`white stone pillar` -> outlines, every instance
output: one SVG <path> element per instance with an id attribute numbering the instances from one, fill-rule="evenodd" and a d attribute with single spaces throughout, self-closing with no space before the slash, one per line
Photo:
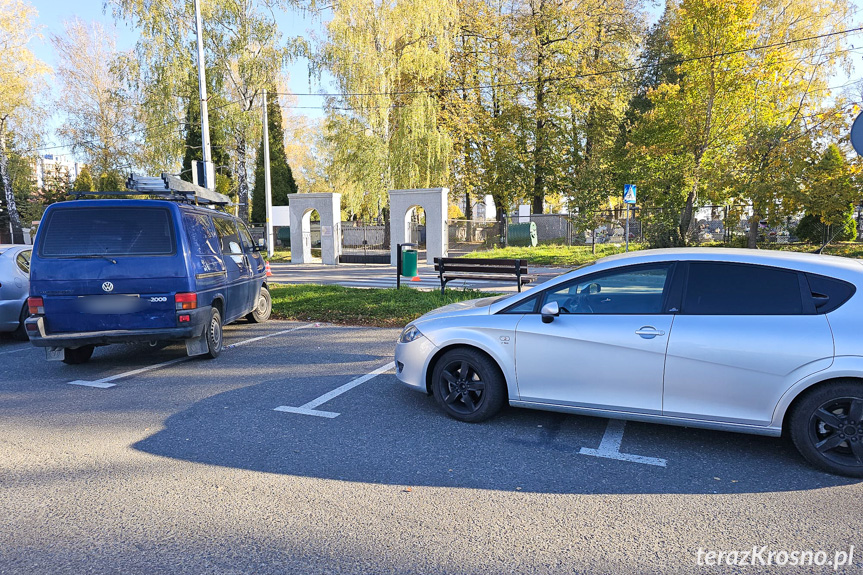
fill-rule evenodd
<path id="1" fill-rule="evenodd" d="M 331 193 L 299 194 L 290 195 L 291 247 L 291 263 L 309 263 L 311 259 L 311 243 L 310 224 L 311 212 L 316 209 L 320 217 L 321 227 L 321 243 L 322 263 L 326 265 L 337 265 L 341 251 L 341 212 L 340 208 L 341 194 Z"/>
<path id="2" fill-rule="evenodd" d="M 396 266 L 396 246 L 401 243 L 405 243 L 409 233 L 409 225 L 408 214 L 411 208 L 418 206 L 424 210 L 426 223 L 426 240 L 427 264 L 433 264 L 434 257 L 446 257 L 448 250 L 447 223 L 448 209 L 448 188 L 393 190 L 389 192 L 390 202 L 391 265 Z"/>

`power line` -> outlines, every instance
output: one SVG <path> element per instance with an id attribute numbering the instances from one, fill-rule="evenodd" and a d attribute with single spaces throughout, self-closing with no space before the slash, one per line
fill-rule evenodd
<path id="1" fill-rule="evenodd" d="M 167 121 L 152 123 L 144 126 L 140 126 L 111 136 L 107 139 L 105 143 L 109 143 L 119 138 L 147 131 L 153 129 L 175 125 L 185 124 L 187 120 L 175 118 Z M 57 149 L 70 149 L 74 147 L 100 144 L 101 142 L 94 140 L 83 140 L 85 141 L 73 142 L 50 146 L 36 147 L 20 151 L 21 155 L 36 152 L 40 152 Z M 230 105 L 244 102 L 245 98 L 226 102 L 213 108 L 213 111 L 222 109 Z"/>
<path id="2" fill-rule="evenodd" d="M 722 52 L 686 58 L 670 60 L 655 64 L 644 64 L 633 66 L 572 75 L 546 78 L 545 82 L 554 82 L 587 78 L 615 74 L 635 72 L 659 66 L 678 65 L 690 62 L 706 60 L 755 51 L 759 51 L 821 39 L 854 33 L 863 31 L 863 26 L 854 28 L 812 36 Z M 392 92 L 342 93 L 278 93 L 281 95 L 331 97 L 355 97 L 404 95 L 462 91 L 533 85 L 537 81 L 520 81 L 491 84 L 484 84 L 451 88 L 418 90 L 407 90 Z"/>
<path id="3" fill-rule="evenodd" d="M 762 50 L 863 31 L 863 26 L 854 28 L 802 38 L 711 54 L 666 61 L 656 64 L 647 64 L 574 75 L 548 78 L 546 82 L 556 82 L 640 71 L 660 65 L 678 65 L 689 62 L 718 58 L 743 53 Z M 536 81 L 524 81 L 429 90 L 409 90 L 393 92 L 345 93 L 303 93 L 273 92 L 273 94 L 283 96 L 309 96 L 341 98 L 346 97 L 387 96 L 450 92 L 533 85 Z M 184 119 L 174 119 L 169 121 L 138 127 L 112 136 L 108 141 L 113 141 L 118 138 L 155 129 L 185 123 Z M 32 148 L 22 151 L 21 154 L 61 149 L 66 149 L 100 143 L 92 140 L 58 145 Z M 404 106 L 401 104 L 382 106 L 351 106 L 329 107 L 338 110 L 390 109 Z M 326 104 L 319 106 L 285 106 L 292 109 L 327 109 Z M 213 109 L 218 110 L 233 104 L 244 102 L 244 98 L 227 102 Z M 823 56 L 856 50 L 852 48 L 832 52 Z"/>

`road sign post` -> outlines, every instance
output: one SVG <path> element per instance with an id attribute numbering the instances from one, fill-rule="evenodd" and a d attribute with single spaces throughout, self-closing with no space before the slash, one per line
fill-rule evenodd
<path id="1" fill-rule="evenodd" d="M 628 184 L 624 186 L 624 202 L 626 206 L 625 244 L 627 253 L 628 252 L 629 242 L 629 234 L 630 206 L 636 204 L 636 185 Z"/>

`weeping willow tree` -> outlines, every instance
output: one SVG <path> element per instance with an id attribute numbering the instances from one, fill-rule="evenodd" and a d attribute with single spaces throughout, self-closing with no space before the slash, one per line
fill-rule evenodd
<path id="1" fill-rule="evenodd" d="M 334 147 L 333 161 L 345 169 L 363 195 L 364 212 L 375 213 L 378 202 L 385 206 L 387 189 L 445 186 L 448 175 L 452 139 L 438 122 L 439 110 L 435 90 L 441 83 L 448 68 L 457 18 L 457 8 L 454 0 L 414 0 L 371 2 L 367 0 L 340 0 L 336 5 L 333 18 L 327 27 L 328 39 L 323 49 L 323 64 L 335 77 L 342 95 L 328 102 L 328 137 Z"/>

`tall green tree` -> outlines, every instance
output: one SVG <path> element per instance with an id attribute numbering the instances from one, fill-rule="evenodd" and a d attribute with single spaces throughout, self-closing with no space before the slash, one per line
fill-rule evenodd
<path id="1" fill-rule="evenodd" d="M 36 57 L 27 45 L 36 34 L 34 23 L 37 11 L 25 0 L 0 0 L 0 60 L 0 183 L 3 189 L 2 208 L 12 228 L 12 242 L 23 243 L 22 223 L 10 170 L 11 142 L 13 131 L 20 141 L 36 141 L 44 111 L 38 107 L 39 95 L 44 88 L 43 77 L 50 69 Z"/>
<path id="2" fill-rule="evenodd" d="M 71 190 L 73 192 L 91 192 L 96 190 L 95 186 L 89 166 L 84 165 L 81 169 L 77 177 L 73 183 Z"/>
<path id="3" fill-rule="evenodd" d="M 288 2 L 267 2 L 263 0 L 214 0 L 202 3 L 203 32 L 207 72 L 224 99 L 224 106 L 220 109 L 229 137 L 228 142 L 238 194 L 240 217 L 249 221 L 249 195 L 248 166 L 250 153 L 249 144 L 260 136 L 260 94 L 262 87 L 274 83 L 279 71 L 287 58 L 303 49 L 303 41 L 296 40 L 284 45 L 272 9 L 287 9 Z M 130 78 L 140 89 L 144 114 L 152 121 L 162 120 L 162 126 L 171 126 L 186 115 L 186 95 L 193 91 L 197 81 L 190 87 L 190 79 L 195 77 L 195 55 L 194 4 L 187 0 L 109 0 L 117 16 L 131 22 L 140 32 L 134 66 L 128 66 Z M 171 135 L 158 127 L 147 131 L 148 146 L 176 150 L 176 168 L 183 154 L 183 136 L 175 130 Z"/>
<path id="4" fill-rule="evenodd" d="M 819 218 L 821 223 L 830 226 L 843 223 L 847 219 L 849 212 L 853 212 L 853 204 L 861 201 L 861 191 L 854 186 L 852 169 L 846 161 L 837 145 L 831 144 L 826 149 L 817 162 L 808 169 L 806 173 L 807 181 L 805 203 L 807 212 Z"/>
<path id="5" fill-rule="evenodd" d="M 137 149 L 142 141 L 136 115 L 136 102 L 124 91 L 121 78 L 114 66 L 117 57 L 116 36 L 113 30 L 107 29 L 98 22 L 87 23 L 75 17 L 64 24 L 64 33 L 52 36 L 51 41 L 57 56 L 56 76 L 60 93 L 56 105 L 64 120 L 57 133 L 61 141 L 68 142 L 73 152 L 91 166 L 97 174 L 117 173 L 128 174 L 136 160 Z"/>
<path id="6" fill-rule="evenodd" d="M 847 53 L 842 50 L 845 38 L 828 34 L 844 26 L 851 18 L 850 8 L 846 0 L 802 0 L 789 4 L 776 0 L 760 0 L 755 16 L 757 43 L 768 47 L 750 55 L 750 71 L 746 79 L 751 96 L 745 104 L 747 112 L 742 144 L 738 149 L 735 166 L 725 172 L 736 177 L 735 185 L 729 190 L 733 197 L 753 206 L 753 221 L 765 219 L 775 223 L 796 209 L 803 208 L 799 192 L 805 187 L 803 173 L 818 141 L 837 141 L 844 127 L 843 98 L 829 101 L 828 84 L 837 67 L 847 62 Z M 756 248 L 757 226 L 749 226 L 748 247 Z"/>
<path id="7" fill-rule="evenodd" d="M 285 150 L 285 139 L 282 121 L 282 111 L 278 99 L 278 95 L 268 91 L 267 111 L 269 142 L 272 206 L 284 206 L 289 205 L 291 194 L 297 193 L 297 187 L 292 170 L 288 163 Z M 252 194 L 252 203 L 251 222 L 262 223 L 266 221 L 265 183 L 263 142 L 263 135 L 258 149 L 256 159 L 254 188 Z"/>
<path id="8" fill-rule="evenodd" d="M 68 172 L 60 163 L 54 163 L 49 167 L 44 167 L 42 177 L 42 185 L 39 193 L 42 206 L 46 207 L 51 204 L 65 200 L 72 189 L 72 183 Z"/>
<path id="9" fill-rule="evenodd" d="M 36 158 L 20 152 L 21 145 L 13 134 L 7 134 L 7 151 L 8 163 L 7 172 L 14 194 L 15 205 L 17 209 L 22 226 L 29 227 L 30 222 L 39 220 L 44 210 L 36 186 L 36 175 L 33 168 L 36 164 Z M 9 214 L 4 201 L 0 201 L 0 234 L 8 233 L 10 226 Z"/>
<path id="10" fill-rule="evenodd" d="M 232 165 L 229 149 L 230 136 L 221 112 L 224 108 L 224 101 L 221 90 L 216 89 L 211 75 L 208 79 L 209 106 L 208 113 L 211 156 L 216 177 L 216 191 L 230 197 L 236 204 L 238 200 L 237 185 L 233 178 Z M 183 160 L 180 174 L 182 179 L 193 182 L 193 161 L 203 161 L 203 152 L 201 132 L 201 122 L 199 93 L 196 87 L 189 94 L 184 125 L 185 139 Z M 189 80 L 190 88 L 194 82 L 197 78 Z"/>
<path id="11" fill-rule="evenodd" d="M 452 139 L 439 123 L 439 105 L 434 95 L 448 67 L 457 13 L 455 0 L 406 0 L 396 3 L 373 3 L 362 0 L 343 0 L 337 4 L 332 20 L 327 24 L 327 41 L 322 52 L 323 65 L 332 73 L 343 95 L 330 101 L 327 127 L 330 140 L 334 144 L 335 160 L 351 172 L 351 178 L 363 192 L 363 201 L 369 206 L 388 203 L 388 189 L 444 186 L 448 177 Z"/>

